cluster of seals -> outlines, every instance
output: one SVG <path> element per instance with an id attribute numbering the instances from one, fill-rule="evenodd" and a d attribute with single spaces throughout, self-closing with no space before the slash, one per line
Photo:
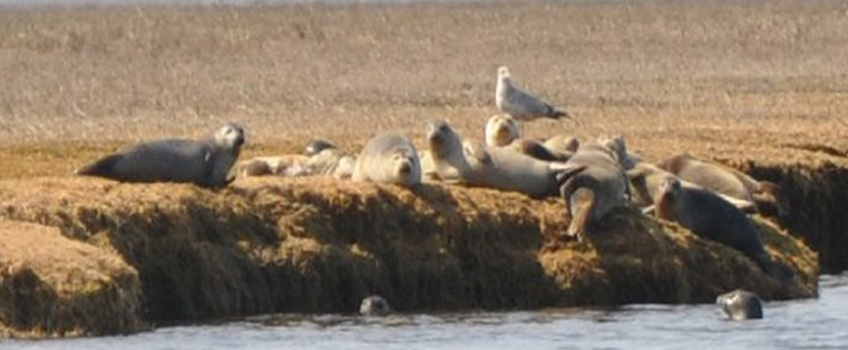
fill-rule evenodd
<path id="1" fill-rule="evenodd" d="M 581 239 L 586 236 L 588 227 L 601 219 L 614 208 L 625 205 L 628 200 L 628 180 L 623 170 L 606 147 L 598 144 L 587 144 L 580 147 L 576 153 L 570 158 L 566 164 L 569 168 L 577 171 L 569 175 L 560 189 L 560 195 L 565 201 L 567 209 L 572 219 L 567 231 L 567 235 Z"/>
<path id="2" fill-rule="evenodd" d="M 716 303 L 730 320 L 739 321 L 754 319 L 763 319 L 763 309 L 761 300 L 756 294 L 745 290 L 738 289 L 721 295 L 716 298 Z"/>
<path id="3" fill-rule="evenodd" d="M 244 128 L 238 124 L 230 123 L 220 128 L 212 136 L 202 140 L 169 139 L 146 142 L 134 145 L 102 158 L 77 170 L 75 174 L 100 177 L 126 182 L 149 183 L 160 182 L 193 183 L 201 187 L 216 188 L 227 186 L 234 178 L 230 176 L 230 169 L 238 158 L 246 138 Z"/>
<path id="4" fill-rule="evenodd" d="M 352 181 L 368 181 L 382 183 L 391 183 L 406 186 L 412 186 L 420 183 L 422 178 L 422 171 L 418 153 L 410 140 L 405 136 L 392 132 L 384 132 L 373 137 L 365 146 L 357 158 L 352 175 Z"/>

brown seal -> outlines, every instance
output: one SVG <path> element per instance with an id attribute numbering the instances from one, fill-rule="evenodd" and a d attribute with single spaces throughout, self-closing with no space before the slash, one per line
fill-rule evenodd
<path id="1" fill-rule="evenodd" d="M 422 176 L 421 166 L 417 151 L 411 141 L 405 136 L 392 132 L 385 132 L 377 135 L 368 142 L 357 158 L 351 177 L 353 181 L 367 181 L 383 183 L 391 183 L 406 186 L 412 186 L 420 183 Z"/>
<path id="2" fill-rule="evenodd" d="M 567 234 L 582 240 L 590 225 L 600 220 L 613 209 L 623 205 L 627 202 L 628 190 L 628 183 L 627 178 L 621 167 L 616 161 L 608 148 L 598 144 L 585 144 L 565 164 L 572 169 L 581 169 L 568 175 L 560 190 L 560 195 L 565 201 L 571 220 Z"/>
<path id="3" fill-rule="evenodd" d="M 203 140 L 169 139 L 146 142 L 134 145 L 102 158 L 76 171 L 78 175 L 96 176 L 126 182 L 169 182 L 192 183 L 204 187 L 225 187 L 235 178 L 230 175 L 230 170 L 238 158 L 241 147 L 245 141 L 245 131 L 240 125 L 231 123 L 222 127 L 212 136 Z"/>

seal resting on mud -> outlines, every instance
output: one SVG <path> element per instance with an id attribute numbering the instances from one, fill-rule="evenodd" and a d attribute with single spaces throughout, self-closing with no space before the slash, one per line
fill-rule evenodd
<path id="1" fill-rule="evenodd" d="M 231 123 L 222 127 L 212 136 L 204 140 L 169 139 L 146 142 L 134 145 L 102 158 L 77 170 L 75 174 L 101 177 L 124 182 L 170 182 L 193 183 L 199 186 L 213 188 L 227 186 L 234 178 L 229 176 L 230 169 L 238 158 L 241 147 L 245 141 L 245 131 L 240 125 Z"/>
<path id="2" fill-rule="evenodd" d="M 630 182 L 631 200 L 636 204 L 641 207 L 649 209 L 653 209 L 653 205 L 658 201 L 661 194 L 659 189 L 664 179 L 675 178 L 679 179 L 676 175 L 670 173 L 652 164 L 645 162 L 639 162 L 634 165 L 632 169 L 625 171 Z M 753 202 L 743 200 L 716 193 L 716 194 L 729 202 L 744 212 L 754 212 L 756 208 Z M 680 182 L 683 187 L 688 188 L 703 189 L 702 187 L 690 182 L 680 179 Z"/>
<path id="3" fill-rule="evenodd" d="M 567 113 L 518 87 L 512 80 L 508 68 L 504 66 L 500 66 L 497 72 L 498 77 L 495 94 L 496 106 L 502 112 L 510 115 L 517 120 L 522 121 L 529 121 L 541 118 L 548 118 L 557 119 L 570 117 Z"/>
<path id="4" fill-rule="evenodd" d="M 762 303 L 759 297 L 754 293 L 739 289 L 718 296 L 715 303 L 720 306 L 722 310 L 730 320 L 739 321 L 753 319 L 763 319 L 763 314 Z"/>
<path id="5" fill-rule="evenodd" d="M 574 169 L 583 168 L 567 177 L 560 190 L 560 195 L 565 201 L 567 209 L 571 217 L 571 222 L 567 231 L 567 235 L 582 239 L 586 234 L 587 228 L 590 224 L 598 221 L 614 208 L 624 205 L 627 201 L 628 191 L 628 179 L 620 166 L 615 160 L 610 150 L 600 144 L 585 144 L 565 164 Z"/>
<path id="6" fill-rule="evenodd" d="M 779 196 L 779 187 L 774 183 L 756 180 L 740 171 L 721 165 L 697 159 L 687 154 L 680 154 L 659 162 L 658 166 L 683 179 L 699 185 L 705 188 L 731 197 L 756 203 L 758 207 L 763 206 L 776 207 L 780 213 L 785 212 L 785 208 L 781 206 L 778 200 Z"/>
<path id="7" fill-rule="evenodd" d="M 352 181 L 368 181 L 382 183 L 391 183 L 406 186 L 415 185 L 421 183 L 422 171 L 418 153 L 410 140 L 406 137 L 393 132 L 385 132 L 377 135 L 368 142 L 357 158 L 352 174 Z"/>
<path id="8" fill-rule="evenodd" d="M 490 147 L 503 147 L 522 137 L 522 133 L 519 123 L 514 118 L 507 114 L 497 114 L 490 117 L 487 122 L 485 129 L 485 137 L 486 145 Z"/>
<path id="9" fill-rule="evenodd" d="M 711 191 L 703 189 L 684 187 L 679 179 L 673 178 L 666 178 L 661 183 L 659 200 L 655 204 L 656 215 L 663 219 L 677 222 L 699 236 L 722 243 L 741 252 L 752 260 L 765 272 L 781 278 L 771 258 L 764 249 L 759 233 L 753 224 L 743 212 Z"/>
<path id="10" fill-rule="evenodd" d="M 555 151 L 567 153 L 574 153 L 579 149 L 580 145 L 580 141 L 575 137 L 567 135 L 558 135 L 547 139 L 542 144 L 548 149 Z"/>
<path id="11" fill-rule="evenodd" d="M 550 149 L 544 146 L 542 143 L 527 139 L 517 139 L 507 146 L 505 148 L 511 149 L 517 152 L 531 157 L 537 159 L 545 161 L 566 162 L 573 154 L 569 152 L 562 152 Z"/>
<path id="12" fill-rule="evenodd" d="M 368 316 L 384 316 L 390 314 L 391 310 L 387 301 L 382 297 L 378 295 L 373 295 L 365 298 L 361 302 L 359 311 L 361 315 Z"/>
<path id="13" fill-rule="evenodd" d="M 604 136 L 599 138 L 598 142 L 602 145 L 610 149 L 617 160 L 624 170 L 632 169 L 636 164 L 642 161 L 641 157 L 635 155 L 629 152 L 623 135 L 617 135 L 610 137 Z"/>
<path id="14" fill-rule="evenodd" d="M 561 177 L 574 170 L 562 164 L 542 161 L 508 149 L 498 148 L 488 149 L 482 144 L 471 142 L 463 144 L 461 139 L 446 122 L 440 121 L 428 125 L 427 139 L 430 149 L 430 155 L 439 178 L 447 182 L 453 182 L 473 186 L 494 188 L 503 190 L 520 192 L 534 198 L 542 198 L 558 194 Z"/>

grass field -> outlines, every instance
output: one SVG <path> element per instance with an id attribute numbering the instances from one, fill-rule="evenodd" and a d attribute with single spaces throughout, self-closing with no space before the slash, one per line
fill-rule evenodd
<path id="1" fill-rule="evenodd" d="M 497 66 L 508 65 L 519 84 L 566 108 L 575 116 L 575 122 L 537 121 L 525 127 L 529 138 L 565 133 L 591 139 L 601 134 L 625 134 L 633 147 L 652 161 L 682 150 L 716 159 L 783 164 L 829 161 L 847 165 L 848 137 L 848 3 L 833 1 L 625 1 L 472 3 L 468 4 L 251 6 L 247 7 L 167 7 L 0 10 L 0 164 L 0 179 L 45 175 L 60 176 L 128 142 L 161 137 L 201 137 L 229 120 L 243 123 L 250 130 L 247 154 L 298 152 L 309 139 L 322 136 L 354 151 L 378 130 L 397 129 L 409 134 L 422 147 L 425 122 L 446 118 L 466 137 L 481 138 L 485 119 L 495 112 L 493 95 Z"/>

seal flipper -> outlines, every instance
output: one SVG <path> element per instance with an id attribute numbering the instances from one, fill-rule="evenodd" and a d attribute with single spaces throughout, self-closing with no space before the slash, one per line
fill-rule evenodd
<path id="1" fill-rule="evenodd" d="M 80 175 L 95 176 L 109 178 L 115 178 L 116 175 L 114 171 L 115 165 L 124 158 L 124 154 L 114 154 L 102 158 L 93 163 L 76 170 L 73 174 Z"/>
<path id="2" fill-rule="evenodd" d="M 584 187 L 580 187 L 568 198 L 566 199 L 571 216 L 571 222 L 567 230 L 567 236 L 576 237 L 578 241 L 582 241 L 586 234 L 587 227 L 592 219 L 595 205 L 597 200 L 595 194 L 590 188 Z"/>

